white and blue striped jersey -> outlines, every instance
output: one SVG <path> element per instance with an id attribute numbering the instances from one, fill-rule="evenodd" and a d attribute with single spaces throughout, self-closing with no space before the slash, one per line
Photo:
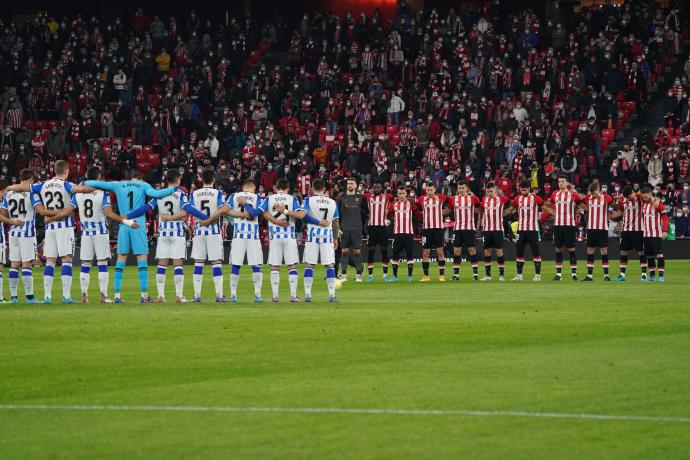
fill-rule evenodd
<path id="1" fill-rule="evenodd" d="M 40 197 L 37 193 L 25 192 L 18 192 L 8 191 L 0 206 L 3 209 L 7 210 L 9 218 L 21 220 L 24 222 L 22 226 L 11 226 L 8 234 L 12 237 L 36 237 L 35 224 L 35 206 L 41 203 Z"/>
<path id="2" fill-rule="evenodd" d="M 324 196 L 315 195 L 305 198 L 302 207 L 306 212 L 314 218 L 319 220 L 328 220 L 330 223 L 339 218 L 339 214 L 336 201 L 328 197 Z M 333 243 L 333 233 L 332 226 L 326 227 L 321 227 L 317 225 L 307 224 L 307 232 L 306 241 L 316 243 Z"/>
<path id="3" fill-rule="evenodd" d="M 104 210 L 105 207 L 112 206 L 110 199 L 109 193 L 101 190 L 96 190 L 89 193 L 78 193 L 73 196 L 70 204 L 78 209 L 80 224 L 81 222 L 81 232 L 82 236 L 92 236 L 105 234 L 109 234 L 106 216 Z"/>
<path id="4" fill-rule="evenodd" d="M 159 215 L 173 215 L 179 213 L 184 206 L 188 204 L 187 195 L 183 192 L 178 190 L 172 194 L 162 199 L 153 199 L 147 204 L 153 209 L 157 208 Z M 158 235 L 162 237 L 185 237 L 185 228 L 183 220 L 173 221 L 163 221 L 159 219 Z"/>
<path id="5" fill-rule="evenodd" d="M 73 195 L 73 183 L 55 177 L 44 182 L 32 184 L 31 192 L 38 193 L 45 208 L 50 211 L 61 211 L 70 203 Z M 63 221 L 47 223 L 46 230 L 74 227 L 75 223 L 73 216 L 70 216 Z"/>
<path id="6" fill-rule="evenodd" d="M 191 205 L 198 209 L 202 212 L 209 216 L 211 215 L 224 204 L 223 193 L 216 189 L 208 187 L 203 187 L 192 192 L 190 201 Z M 215 222 L 208 226 L 204 227 L 197 224 L 195 227 L 195 234 L 200 236 L 221 234 L 221 230 L 219 222 Z"/>
<path id="7" fill-rule="evenodd" d="M 252 217 L 248 219 L 244 218 L 235 218 L 233 221 L 233 238 L 244 239 L 259 239 L 259 222 L 257 217 Z M 232 210 L 239 212 L 245 212 L 245 206 L 237 203 L 237 199 L 241 197 L 245 199 L 246 204 L 249 204 L 256 209 L 259 205 L 260 201 L 257 195 L 253 193 L 241 191 L 241 192 L 232 193 L 225 204 Z"/>
<path id="8" fill-rule="evenodd" d="M 298 211 L 302 209 L 297 198 L 292 195 L 283 193 L 277 193 L 269 196 L 260 203 L 259 207 L 262 211 L 271 213 L 276 219 L 290 222 L 287 227 L 281 227 L 269 221 L 268 226 L 270 239 L 280 239 L 289 238 L 296 239 L 295 228 L 295 219 L 284 214 L 278 213 L 275 209 L 276 204 L 281 204 L 285 206 L 286 210 L 291 211 Z"/>

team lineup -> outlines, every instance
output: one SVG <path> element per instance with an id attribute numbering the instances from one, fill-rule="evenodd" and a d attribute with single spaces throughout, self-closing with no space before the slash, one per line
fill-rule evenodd
<path id="1" fill-rule="evenodd" d="M 75 211 L 81 224 L 80 257 L 81 303 L 88 303 L 90 272 L 95 259 L 101 303 L 122 303 L 123 274 L 129 253 L 136 257 L 141 303 L 155 302 L 148 289 L 148 261 L 149 243 L 146 231 L 146 216 L 151 210 L 158 213 L 156 288 L 158 302 L 164 302 L 167 269 L 172 263 L 176 302 L 185 303 L 183 262 L 187 259 L 185 218 L 190 215 L 196 219 L 192 237 L 193 291 L 192 302 L 201 302 L 204 266 L 210 263 L 216 302 L 237 302 L 237 291 L 242 264 L 251 266 L 255 302 L 263 302 L 262 293 L 264 257 L 260 237 L 260 218 L 267 220 L 269 240 L 268 261 L 273 302 L 279 302 L 280 267 L 287 267 L 291 302 L 297 302 L 299 257 L 296 221 L 303 220 L 306 224 L 303 263 L 304 300 L 310 303 L 315 264 L 325 266 L 329 301 L 336 302 L 335 289 L 346 280 L 348 266 L 356 267 L 356 281 L 362 282 L 363 268 L 361 261 L 363 222 L 367 219 L 368 275 L 364 281 L 372 282 L 375 251 L 380 250 L 385 282 L 397 282 L 400 262 L 407 262 L 407 282 L 413 282 L 414 219 L 421 221 L 423 282 L 428 282 L 432 249 L 438 262 L 439 281 L 445 281 L 444 217 L 453 216 L 452 281 L 459 281 L 463 249 L 469 254 L 473 280 L 479 281 L 477 242 L 478 223 L 483 235 L 484 274 L 480 281 L 491 281 L 492 255 L 496 257 L 500 281 L 505 281 L 504 217 L 517 216 L 516 274 L 512 281 L 522 281 L 526 248 L 530 248 L 535 271 L 534 281 L 541 281 L 540 216 L 552 215 L 556 273 L 553 280 L 561 281 L 565 253 L 569 258 L 572 279 L 577 281 L 576 234 L 576 213 L 587 211 L 587 274 L 583 281 L 592 281 L 596 252 L 600 254 L 605 281 L 610 281 L 608 253 L 608 219 L 622 218 L 620 269 L 616 281 L 625 281 L 629 256 L 638 254 L 643 282 L 664 281 L 663 233 L 664 207 L 646 186 L 639 194 L 626 187 L 617 203 L 594 182 L 583 197 L 571 189 L 565 176 L 558 179 L 558 189 L 546 200 L 531 192 L 529 181 L 520 183 L 516 196 L 511 199 L 499 194 L 496 185 L 488 182 L 482 199 L 473 194 L 464 183 L 459 183 L 453 196 L 438 194 L 430 182 L 421 197 L 411 200 L 405 187 L 398 188 L 396 197 L 384 192 L 381 183 L 374 184 L 370 193 L 357 194 L 357 181 L 348 178 L 345 192 L 336 200 L 329 196 L 325 182 L 317 178 L 302 203 L 290 193 L 288 181 L 278 180 L 274 193 L 261 199 L 252 180 L 245 181 L 239 190 L 226 196 L 214 187 L 215 171 L 209 167 L 200 174 L 203 185 L 188 195 L 180 186 L 180 171 L 170 169 L 166 174 L 167 188 L 157 190 L 137 176 L 131 181 L 103 182 L 99 167 L 90 167 L 84 184 L 69 183 L 69 163 L 57 161 L 53 179 L 36 183 L 32 169 L 21 170 L 19 183 L 6 188 L 1 205 L 0 221 L 8 226 L 10 302 L 17 303 L 20 272 L 27 303 L 49 303 L 58 259 L 61 265 L 62 303 L 72 303 L 72 259 L 75 249 Z M 45 218 L 44 260 L 44 300 L 34 297 L 32 264 L 36 259 L 37 238 L 36 219 L 39 214 Z M 225 215 L 233 218 L 230 258 L 230 297 L 224 295 L 223 259 L 224 253 L 221 220 Z M 113 281 L 115 297 L 109 298 L 109 261 L 111 254 L 108 221 L 119 223 Z M 3 229 L 0 281 L 7 253 Z M 336 275 L 336 251 L 340 242 L 340 278 Z M 113 212 L 110 194 L 115 194 L 119 213 Z M 391 226 L 393 243 L 391 259 L 388 252 Z"/>

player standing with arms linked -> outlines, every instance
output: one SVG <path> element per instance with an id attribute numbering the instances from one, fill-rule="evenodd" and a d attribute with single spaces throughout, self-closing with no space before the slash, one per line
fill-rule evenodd
<path id="1" fill-rule="evenodd" d="M 647 256 L 647 263 L 649 271 L 649 276 L 643 282 L 655 282 L 655 271 L 658 270 L 658 282 L 665 282 L 665 264 L 663 252 L 663 240 L 667 234 L 663 231 L 667 218 L 664 213 L 665 208 L 658 198 L 653 197 L 651 188 L 647 185 L 641 188 L 641 193 L 644 203 L 642 210 L 645 255 Z"/>
<path id="2" fill-rule="evenodd" d="M 372 193 L 364 193 L 364 198 L 368 206 L 369 218 L 367 230 L 368 236 L 368 262 L 367 266 L 368 270 L 368 276 L 365 281 L 368 282 L 373 282 L 373 272 L 375 251 L 377 247 L 380 248 L 382 261 L 383 279 L 384 282 L 389 281 L 388 275 L 389 255 L 388 248 L 389 242 L 388 227 L 390 223 L 387 218 L 389 205 L 393 199 L 392 195 L 383 192 L 383 186 L 381 182 L 375 182 L 372 188 Z"/>
<path id="3" fill-rule="evenodd" d="M 342 252 L 341 259 L 341 281 L 346 282 L 348 265 L 354 266 L 356 270 L 355 282 L 362 282 L 362 276 L 363 268 L 361 260 L 361 254 L 363 223 L 362 215 L 365 210 L 366 201 L 364 200 L 363 196 L 357 193 L 357 181 L 353 178 L 348 178 L 346 182 L 346 192 L 340 196 L 337 202 L 341 224 L 342 235 L 340 239 L 340 243 Z"/>
<path id="4" fill-rule="evenodd" d="M 303 256 L 303 261 L 306 265 L 304 276 L 305 302 L 310 302 L 313 279 L 313 267 L 320 261 L 326 268 L 326 279 L 329 295 L 329 302 L 336 302 L 335 289 L 335 249 L 338 245 L 334 235 L 339 233 L 339 212 L 337 204 L 334 200 L 326 196 L 326 185 L 322 179 L 315 179 L 312 185 L 313 195 L 305 198 L 302 206 L 312 220 L 331 222 L 330 226 L 322 227 L 308 221 L 306 241 Z"/>
<path id="5" fill-rule="evenodd" d="M 539 208 L 543 203 L 543 199 L 530 191 L 530 183 L 527 179 L 519 183 L 520 195 L 514 198 L 509 208 L 504 211 L 504 215 L 508 216 L 516 212 L 518 213 L 518 232 L 516 244 L 516 258 L 517 274 L 511 281 L 523 281 L 524 256 L 526 246 L 529 245 L 531 250 L 535 269 L 535 274 L 533 281 L 537 282 L 541 281 L 541 260 L 539 242 L 540 242 L 539 227 Z"/>
<path id="6" fill-rule="evenodd" d="M 449 202 L 448 196 L 440 194 L 436 194 L 436 189 L 434 184 L 430 182 L 426 184 L 426 194 L 417 198 L 417 204 L 423 215 L 422 244 L 423 248 L 422 255 L 422 260 L 424 276 L 419 280 L 422 282 L 429 282 L 430 253 L 432 248 L 436 250 L 439 270 L 439 282 L 445 282 L 445 264 L 444 243 L 443 214 L 450 214 L 450 209 L 444 209 L 444 205 Z"/>
<path id="7" fill-rule="evenodd" d="M 608 247 L 608 222 L 609 218 L 608 207 L 613 202 L 613 198 L 609 194 L 601 193 L 598 181 L 594 181 L 589 186 L 589 193 L 583 199 L 583 205 L 588 211 L 587 238 L 586 244 L 587 258 L 587 275 L 582 281 L 593 281 L 593 274 L 595 253 L 597 248 L 600 250 L 605 281 L 611 281 L 609 274 Z"/>
<path id="8" fill-rule="evenodd" d="M 508 200 L 504 195 L 498 195 L 496 186 L 494 182 L 489 182 L 486 186 L 486 195 L 482 198 L 480 206 L 482 214 L 481 218 L 483 234 L 483 242 L 485 274 L 481 281 L 491 281 L 491 257 L 493 250 L 495 250 L 499 271 L 499 281 L 504 281 L 505 277 L 505 261 L 503 251 L 504 238 L 503 223 L 503 218 L 504 208 Z"/>
<path id="9" fill-rule="evenodd" d="M 467 185 L 464 181 L 460 181 L 457 186 L 457 195 L 450 197 L 450 205 L 454 212 L 453 259 L 453 281 L 460 281 L 460 275 L 461 255 L 463 247 L 467 248 L 470 257 L 474 281 L 478 281 L 478 261 L 476 251 L 476 232 L 475 215 L 478 211 L 480 201 L 476 196 L 469 192 Z"/>
<path id="10" fill-rule="evenodd" d="M 569 189 L 569 185 L 566 176 L 560 175 L 558 179 L 558 186 L 559 190 L 552 193 L 549 203 L 544 206 L 547 211 L 554 216 L 554 224 L 553 229 L 555 253 L 556 257 L 556 272 L 553 281 L 562 281 L 563 250 L 566 249 L 569 254 L 571 269 L 571 278 L 577 282 L 577 258 L 575 250 L 576 234 L 576 223 L 575 210 L 577 205 L 581 200 L 577 193 Z"/>
<path id="11" fill-rule="evenodd" d="M 643 240 L 643 210 L 644 202 L 642 196 L 634 192 L 632 186 L 625 186 L 622 190 L 622 195 L 619 200 L 618 205 L 618 210 L 611 215 L 612 218 L 622 217 L 622 227 L 620 245 L 620 271 L 616 281 L 621 282 L 626 281 L 626 273 L 628 264 L 629 252 L 632 250 L 637 251 L 640 264 L 642 281 L 646 280 L 647 276 L 647 260 L 645 254 Z"/>
<path id="12" fill-rule="evenodd" d="M 136 257 L 138 268 L 138 276 L 140 287 L 140 303 L 152 303 L 153 299 L 148 294 L 148 239 L 146 229 L 146 217 L 142 215 L 133 220 L 124 219 L 118 228 L 117 259 L 115 267 L 114 280 L 115 303 L 124 303 L 121 295 L 123 276 L 127 258 L 131 251 Z M 111 182 L 92 180 L 85 181 L 86 186 L 95 188 L 115 193 L 120 214 L 125 215 L 145 204 L 147 197 L 156 198 L 164 198 L 175 192 L 177 188 L 173 187 L 157 190 L 143 180 L 143 173 L 137 172 L 132 180 L 126 181 Z M 138 226 L 134 227 L 135 221 Z"/>
<path id="13" fill-rule="evenodd" d="M 176 303 L 184 303 L 188 301 L 183 297 L 184 273 L 183 263 L 186 258 L 186 233 L 184 219 L 188 213 L 199 219 L 207 219 L 207 215 L 195 208 L 189 203 L 186 193 L 178 188 L 175 192 L 162 199 L 153 199 L 143 206 L 127 214 L 127 219 L 134 219 L 152 210 L 157 210 L 159 216 L 158 235 L 156 249 L 156 258 L 158 262 L 156 281 L 158 303 L 165 303 L 165 286 L 167 267 L 171 258 L 174 268 L 174 282 L 176 294 Z M 165 175 L 169 187 L 180 187 L 181 173 L 176 169 L 169 169 Z"/>
<path id="14" fill-rule="evenodd" d="M 397 192 L 397 200 L 390 204 L 390 213 L 392 214 L 394 222 L 393 229 L 393 257 L 392 262 L 393 276 L 389 281 L 398 282 L 398 270 L 400 259 L 400 255 L 404 250 L 408 267 L 407 274 L 407 282 L 413 282 L 414 254 L 414 243 L 413 216 L 417 205 L 408 199 L 407 191 L 404 186 L 399 186 Z"/>

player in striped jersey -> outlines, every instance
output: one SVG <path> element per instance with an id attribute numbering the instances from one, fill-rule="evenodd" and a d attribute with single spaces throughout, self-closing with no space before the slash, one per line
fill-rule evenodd
<path id="1" fill-rule="evenodd" d="M 483 247 L 484 253 L 485 275 L 480 281 L 491 281 L 491 257 L 493 250 L 495 250 L 499 271 L 499 281 L 504 281 L 505 277 L 505 262 L 503 250 L 504 237 L 503 224 L 503 214 L 505 205 L 509 200 L 503 195 L 498 195 L 495 182 L 489 182 L 486 186 L 486 194 L 482 200 L 480 205 L 483 236 Z"/>
<path id="2" fill-rule="evenodd" d="M 134 219 L 152 210 L 157 210 L 159 217 L 158 236 L 156 250 L 156 258 L 158 262 L 156 277 L 156 283 L 158 299 L 158 303 L 165 303 L 165 287 L 167 267 L 171 258 L 174 268 L 174 281 L 176 296 L 176 303 L 184 303 L 188 301 L 183 297 L 184 273 L 183 263 L 186 256 L 186 231 L 183 219 L 188 213 L 199 219 L 207 219 L 207 215 L 195 208 L 189 203 L 185 191 L 178 188 L 174 193 L 163 198 L 150 200 L 147 204 L 127 214 L 127 219 Z M 166 172 L 166 179 L 169 187 L 180 187 L 181 173 L 176 169 L 171 169 Z"/>
<path id="3" fill-rule="evenodd" d="M 389 254 L 388 250 L 389 240 L 389 231 L 388 227 L 390 223 L 387 217 L 389 205 L 393 199 L 391 195 L 383 192 L 383 184 L 380 182 L 375 182 L 372 188 L 372 193 L 364 193 L 364 199 L 368 207 L 369 218 L 367 235 L 368 239 L 367 247 L 368 251 L 368 276 L 364 282 L 373 282 L 373 272 L 375 251 L 378 246 L 380 248 L 383 274 L 383 282 L 389 281 L 388 276 Z"/>
<path id="4" fill-rule="evenodd" d="M 3 273 L 6 262 L 6 253 L 7 249 L 5 239 L 4 223 L 14 227 L 21 227 L 24 223 L 21 219 L 12 217 L 9 213 L 9 205 L 5 205 L 4 202 L 6 182 L 2 181 L 0 185 L 0 210 L 3 210 L 0 213 L 0 303 L 4 304 L 8 302 L 4 297 L 4 282 Z"/>
<path id="5" fill-rule="evenodd" d="M 453 210 L 454 214 L 453 255 L 453 276 L 452 281 L 459 281 L 462 249 L 466 248 L 470 256 L 470 258 L 474 281 L 478 281 L 478 260 L 476 250 L 476 228 L 475 219 L 480 201 L 476 196 L 472 194 L 464 181 L 459 181 L 457 187 L 457 195 L 450 197 L 450 205 Z"/>
<path id="6" fill-rule="evenodd" d="M 329 293 L 329 302 L 336 302 L 335 291 L 335 250 L 338 243 L 334 235 L 338 235 L 340 230 L 339 221 L 339 212 L 337 204 L 334 200 L 326 196 L 326 183 L 321 179 L 315 179 L 312 185 L 312 196 L 305 198 L 302 207 L 311 219 L 328 221 L 331 225 L 324 227 L 311 223 L 307 224 L 307 236 L 303 256 L 303 261 L 306 265 L 304 273 L 305 302 L 311 302 L 311 291 L 313 280 L 313 267 L 320 261 L 326 268 L 326 281 Z"/>
<path id="7" fill-rule="evenodd" d="M 414 242 L 413 219 L 414 214 L 417 209 L 416 204 L 409 200 L 406 188 L 401 185 L 397 191 L 397 200 L 390 204 L 390 214 L 392 214 L 394 222 L 393 229 L 393 257 L 392 262 L 393 276 L 389 281 L 398 282 L 398 269 L 401 252 L 405 251 L 408 269 L 407 273 L 407 282 L 413 282 L 414 254 Z"/>
<path id="8" fill-rule="evenodd" d="M 612 218 L 622 217 L 622 227 L 620 243 L 620 271 L 616 281 L 623 282 L 626 280 L 626 274 L 628 262 L 629 252 L 633 250 L 637 251 L 639 259 L 641 271 L 641 278 L 644 282 L 647 276 L 647 261 L 644 250 L 642 224 L 642 210 L 644 203 L 641 195 L 634 192 L 632 186 L 625 186 L 622 190 L 622 194 L 618 204 L 618 210 L 611 215 Z"/>
<path id="9" fill-rule="evenodd" d="M 583 199 L 582 206 L 588 210 L 587 239 L 586 243 L 587 259 L 587 275 L 582 281 L 593 281 L 593 273 L 596 248 L 600 250 L 605 281 L 612 281 L 609 275 L 608 252 L 608 222 L 609 218 L 608 207 L 614 201 L 611 196 L 600 191 L 600 186 L 598 181 L 593 181 L 589 186 L 589 193 Z"/>
<path id="10" fill-rule="evenodd" d="M 262 278 L 261 266 L 263 262 L 263 254 L 259 237 L 259 224 L 258 217 L 262 212 L 259 208 L 260 200 L 256 192 L 256 184 L 252 179 L 248 179 L 243 182 L 242 191 L 231 194 L 226 202 L 206 220 L 202 221 L 200 225 L 207 225 L 215 221 L 222 216 L 227 214 L 231 211 L 242 214 L 247 210 L 249 217 L 237 217 L 233 223 L 233 236 L 230 256 L 231 266 L 230 301 L 236 304 L 240 269 L 246 258 L 248 265 L 252 266 L 252 275 L 255 295 L 254 302 L 259 303 L 263 301 L 261 294 Z"/>
<path id="11" fill-rule="evenodd" d="M 201 296 L 203 281 L 203 273 L 206 260 L 211 263 L 216 299 L 219 303 L 227 301 L 223 295 L 223 281 L 222 260 L 224 256 L 222 229 L 218 218 L 212 221 L 209 219 L 196 222 L 192 244 L 192 252 L 191 256 L 194 260 L 193 282 L 194 292 L 193 302 L 201 302 Z M 203 187 L 195 190 L 191 195 L 190 204 L 209 216 L 215 214 L 217 210 L 223 206 L 224 201 L 222 192 L 214 188 L 215 178 L 215 170 L 209 167 L 202 170 L 201 176 Z M 227 210 L 227 214 L 233 217 L 249 217 L 247 211 L 238 213 L 233 210 Z M 205 221 L 206 225 L 202 225 Z"/>
<path id="12" fill-rule="evenodd" d="M 424 274 L 420 281 L 425 282 L 430 281 L 429 274 L 429 260 L 431 249 L 435 249 L 437 257 L 439 269 L 439 282 L 445 282 L 445 266 L 443 216 L 452 212 L 449 208 L 444 209 L 444 205 L 448 204 L 448 197 L 441 194 L 436 194 L 436 188 L 434 184 L 430 182 L 426 184 L 426 194 L 417 198 L 417 205 L 423 217 L 422 242 L 423 249 L 422 254 L 422 262 Z"/>
<path id="13" fill-rule="evenodd" d="M 577 282 L 577 259 L 575 250 L 576 232 L 576 223 L 575 210 L 577 205 L 581 200 L 579 196 L 576 192 L 569 190 L 568 178 L 564 175 L 560 175 L 558 179 L 558 191 L 553 192 L 549 201 L 544 207 L 547 211 L 554 216 L 554 224 L 553 228 L 554 238 L 554 244 L 556 256 L 556 274 L 553 279 L 556 281 L 562 281 L 563 252 L 564 248 L 568 251 L 570 260 L 571 270 L 571 278 Z"/>
<path id="14" fill-rule="evenodd" d="M 45 297 L 43 303 L 50 304 L 51 300 L 54 270 L 58 257 L 61 261 L 62 304 L 74 303 L 71 293 L 72 279 L 72 258 L 74 251 L 74 231 L 75 223 L 71 214 L 64 219 L 51 221 L 46 224 L 43 252 L 46 259 L 46 264 L 44 270 L 44 289 Z M 69 163 L 63 160 L 57 160 L 54 166 L 55 176 L 47 181 L 31 184 L 30 191 L 39 195 L 48 215 L 53 217 L 61 212 L 69 205 L 74 193 L 83 192 L 92 192 L 92 188 L 74 184 L 68 181 L 69 173 Z M 17 185 L 7 188 L 19 191 L 28 191 L 26 186 Z"/>
<path id="15" fill-rule="evenodd" d="M 516 258 L 517 274 L 511 281 L 523 281 L 524 255 L 527 244 L 531 248 L 533 260 L 535 268 L 535 274 L 533 281 L 537 282 L 541 281 L 541 260 L 539 243 L 540 239 L 539 230 L 539 208 L 543 203 L 541 197 L 531 193 L 529 180 L 522 180 L 519 185 L 520 195 L 514 198 L 509 208 L 503 212 L 507 216 L 517 212 L 518 216 L 518 226 L 516 246 Z"/>
<path id="16" fill-rule="evenodd" d="M 269 221 L 269 249 L 268 262 L 271 266 L 271 274 L 272 302 L 279 302 L 280 267 L 283 263 L 288 266 L 289 274 L 289 284 L 291 295 L 291 302 L 297 302 L 301 300 L 297 297 L 298 275 L 296 265 L 299 261 L 299 257 L 295 229 L 295 219 L 305 219 L 309 224 L 330 227 L 330 222 L 316 219 L 307 213 L 302 207 L 295 196 L 289 194 L 289 182 L 284 179 L 279 179 L 275 187 L 276 193 L 268 196 L 259 206 L 263 213 L 263 217 Z"/>
<path id="17" fill-rule="evenodd" d="M 665 264 L 663 252 L 663 240 L 666 236 L 664 229 L 667 219 L 664 213 L 665 208 L 658 198 L 653 196 L 651 187 L 647 185 L 641 188 L 641 194 L 644 202 L 642 210 L 644 243 L 645 253 L 649 271 L 649 275 L 645 282 L 655 282 L 655 272 L 658 268 L 658 282 L 665 282 Z"/>
<path id="18" fill-rule="evenodd" d="M 14 224 L 9 229 L 9 257 L 11 267 L 9 271 L 9 287 L 12 304 L 18 304 L 18 296 L 19 270 L 21 267 L 21 277 L 25 292 L 26 303 L 31 304 L 40 303 L 33 294 L 33 278 L 32 265 L 36 257 L 36 240 L 35 219 L 36 213 L 44 215 L 51 215 L 42 204 L 38 194 L 29 191 L 34 181 L 34 172 L 30 169 L 23 169 L 20 173 L 20 184 L 21 188 L 28 191 L 14 191 L 8 188 L 0 207 L 9 219 L 14 220 Z"/>
<path id="19" fill-rule="evenodd" d="M 90 272 L 92 261 L 96 257 L 98 268 L 98 279 L 101 303 L 112 303 L 107 295 L 109 278 L 108 273 L 108 260 L 111 256 L 109 230 L 106 218 L 121 224 L 125 219 L 113 212 L 108 192 L 97 190 L 86 193 L 75 193 L 67 207 L 56 216 L 46 218 L 46 223 L 63 220 L 70 218 L 75 209 L 79 209 L 79 218 L 82 230 L 81 236 L 80 253 L 81 268 L 80 273 L 81 303 L 89 304 L 88 295 Z M 94 166 L 87 171 L 87 179 L 94 180 L 101 180 L 101 169 Z"/>

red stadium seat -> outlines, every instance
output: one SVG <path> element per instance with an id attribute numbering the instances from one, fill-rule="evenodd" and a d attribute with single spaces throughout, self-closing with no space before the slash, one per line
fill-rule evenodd
<path id="1" fill-rule="evenodd" d="M 30 120 L 26 120 L 23 125 L 24 128 L 31 131 L 34 131 L 35 127 L 35 126 L 34 122 Z"/>
<path id="2" fill-rule="evenodd" d="M 602 131 L 602 136 L 603 138 L 608 140 L 609 142 L 615 139 L 615 134 L 616 136 L 615 130 L 611 129 L 605 129 L 603 130 Z"/>
<path id="3" fill-rule="evenodd" d="M 35 125 L 35 129 L 40 130 L 48 129 L 47 128 L 48 126 L 47 121 L 43 120 L 38 120 L 33 124 Z"/>

